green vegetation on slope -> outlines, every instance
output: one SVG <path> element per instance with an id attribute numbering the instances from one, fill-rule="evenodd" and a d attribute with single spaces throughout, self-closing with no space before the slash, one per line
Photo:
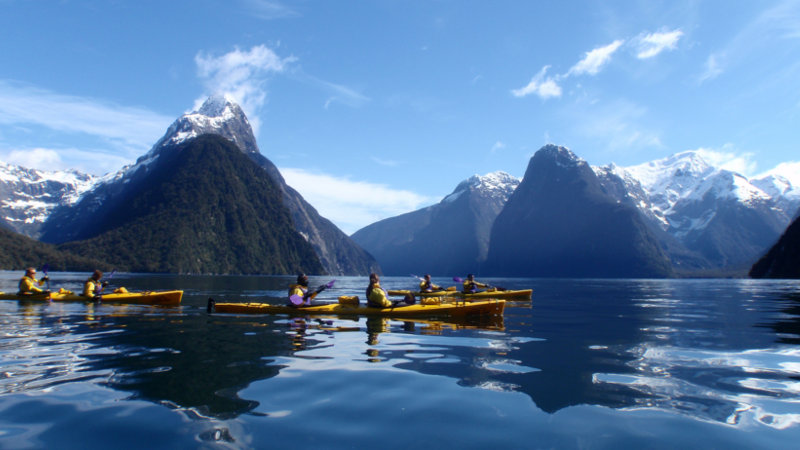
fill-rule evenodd
<path id="1" fill-rule="evenodd" d="M 145 272 L 287 274 L 303 271 L 307 273 L 322 273 L 323 269 L 313 249 L 294 228 L 288 210 L 283 205 L 281 193 L 272 180 L 231 142 L 217 135 L 205 135 L 180 145 L 176 150 L 160 157 L 146 178 L 104 205 L 103 221 L 98 228 L 105 231 L 90 239 L 62 244 L 58 248 L 82 255 L 101 255 L 118 269 Z"/>

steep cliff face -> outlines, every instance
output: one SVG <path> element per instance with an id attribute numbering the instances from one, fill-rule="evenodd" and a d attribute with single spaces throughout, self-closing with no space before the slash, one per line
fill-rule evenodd
<path id="1" fill-rule="evenodd" d="M 775 245 L 751 268 L 749 275 L 754 278 L 783 278 L 800 279 L 800 217 L 798 217 L 786 230 Z"/>
<path id="2" fill-rule="evenodd" d="M 495 221 L 491 236 L 488 258 L 483 269 L 483 275 L 538 277 L 664 277 L 673 275 L 670 262 L 640 212 L 635 208 L 617 201 L 604 188 L 591 167 L 566 148 L 549 145 L 542 148 L 531 158 L 523 180 Z"/>

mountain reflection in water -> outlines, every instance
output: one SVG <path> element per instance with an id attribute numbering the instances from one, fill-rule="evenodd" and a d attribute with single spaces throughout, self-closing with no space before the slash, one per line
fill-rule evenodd
<path id="1" fill-rule="evenodd" d="M 185 288 L 184 304 L 176 308 L 1 301 L 0 306 L 0 363 L 0 411 L 23 404 L 33 409 L 33 419 L 4 414 L 0 422 L 0 445 L 12 447 L 21 442 L 58 443 L 58 432 L 34 431 L 51 426 L 47 409 L 60 402 L 74 407 L 72 414 L 81 415 L 82 407 L 69 392 L 94 386 L 91 405 L 149 405 L 177 413 L 194 426 L 163 431 L 174 441 L 190 447 L 193 440 L 227 442 L 237 446 L 259 446 L 267 431 L 276 439 L 298 432 L 293 417 L 328 425 L 298 439 L 301 446 L 326 438 L 331 447 L 357 446 L 365 430 L 384 430 L 399 411 L 418 435 L 399 438 L 399 443 L 435 436 L 436 429 L 422 418 L 436 416 L 440 427 L 471 427 L 484 430 L 485 435 L 449 436 L 450 442 L 475 447 L 493 437 L 513 446 L 526 447 L 526 426 L 536 428 L 544 444 L 579 446 L 580 431 L 564 432 L 577 417 L 603 428 L 612 439 L 607 444 L 635 445 L 650 442 L 623 423 L 648 422 L 654 435 L 703 434 L 717 444 L 774 443 L 791 442 L 800 435 L 796 410 L 800 369 L 800 287 L 789 282 L 734 280 L 570 280 L 506 279 L 494 281 L 511 289 L 534 287 L 533 303 L 513 304 L 499 320 L 460 321 L 213 314 L 204 311 L 208 296 L 227 300 L 281 302 L 290 277 L 180 277 L 121 274 L 113 281 L 132 290 Z M 362 293 L 366 280 L 345 276 L 323 300 Z M 159 414 L 137 415 L 138 406 L 128 413 L 155 430 L 171 422 Z M 504 435 L 485 426 L 493 410 L 507 419 Z M 404 278 L 385 277 L 386 288 L 406 289 L 413 283 Z M 81 274 L 53 274 L 67 286 L 80 281 Z M 16 281 L 16 274 L 4 273 L 1 290 L 9 290 Z M 528 397 L 528 407 L 520 407 L 518 394 Z M 51 399 L 42 405 L 25 400 L 34 398 Z M 614 411 L 615 422 L 606 419 L 607 411 Z M 358 416 L 358 425 L 343 418 Z"/>

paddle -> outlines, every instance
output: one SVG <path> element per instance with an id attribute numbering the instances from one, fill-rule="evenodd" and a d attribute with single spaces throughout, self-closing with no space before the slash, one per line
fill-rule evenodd
<path id="1" fill-rule="evenodd" d="M 307 300 L 310 306 L 310 300 L 314 298 L 318 294 L 328 288 L 332 288 L 336 280 L 334 279 L 328 283 L 321 285 L 315 289 L 315 291 L 311 293 L 307 293 L 303 296 L 297 295 L 295 294 L 290 296 L 290 301 L 293 305 L 298 306 L 302 306 Z"/>
<path id="2" fill-rule="evenodd" d="M 45 263 L 42 267 L 42 269 L 41 269 L 45 276 L 46 280 L 47 290 L 50 291 L 49 279 L 48 272 L 49 268 L 49 264 Z"/>
<path id="3" fill-rule="evenodd" d="M 101 283 L 100 289 L 95 293 L 95 298 L 94 296 L 95 301 L 101 301 L 102 299 L 102 292 L 107 285 L 108 285 L 108 281 L 104 281 L 106 282 Z M 114 268 L 111 273 L 109 275 L 108 280 L 110 280 L 114 275 L 116 270 Z"/>
<path id="4" fill-rule="evenodd" d="M 505 291 L 508 290 L 502 287 L 501 287 L 489 285 L 484 283 L 487 288 L 491 288 L 500 291 Z M 463 283 L 464 281 L 462 278 L 458 277 L 453 277 L 453 281 L 460 283 Z"/>

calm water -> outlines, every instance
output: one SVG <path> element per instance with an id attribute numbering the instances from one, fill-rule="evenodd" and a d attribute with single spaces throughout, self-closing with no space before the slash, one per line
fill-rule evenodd
<path id="1" fill-rule="evenodd" d="M 796 448 L 800 431 L 800 282 L 723 280 L 579 280 L 493 279 L 493 283 L 508 288 L 535 288 L 533 302 L 511 305 L 502 322 L 459 324 L 389 320 L 293 319 L 283 316 L 207 315 L 206 298 L 281 302 L 290 277 L 206 277 L 116 274 L 111 284 L 135 290 L 184 288 L 184 304 L 177 308 L 0 301 L 0 448 L 107 448 L 112 447 L 206 448 L 500 448 Z M 363 294 L 366 278 L 340 278 L 326 297 Z M 55 273 L 50 287 L 77 289 L 87 274 Z M 15 291 L 19 273 L 0 272 L 0 291 Z M 385 288 L 411 288 L 413 278 L 384 278 Z M 319 277 L 311 285 L 330 281 Z"/>

